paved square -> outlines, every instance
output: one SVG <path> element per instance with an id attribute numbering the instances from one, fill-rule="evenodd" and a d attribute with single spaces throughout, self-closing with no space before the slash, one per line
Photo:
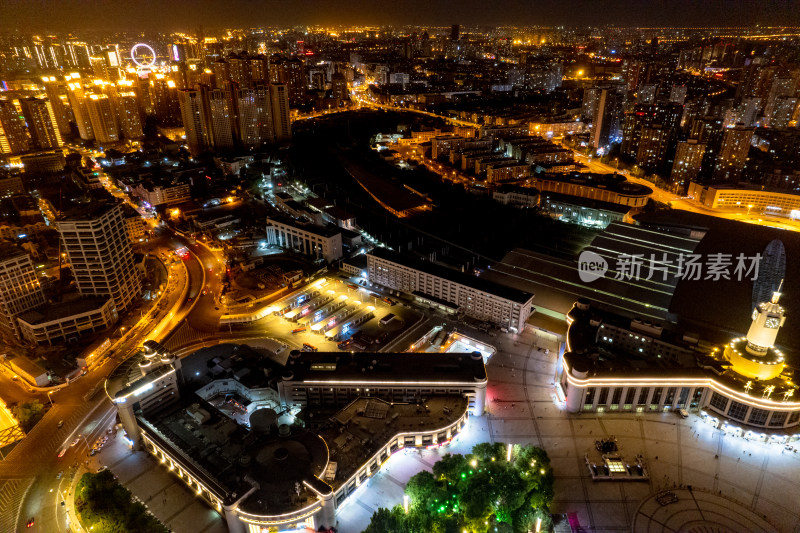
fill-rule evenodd
<path id="1" fill-rule="evenodd" d="M 340 533 L 360 533 L 376 509 L 401 504 L 405 484 L 417 471 L 428 470 L 445 453 L 468 453 L 475 444 L 485 441 L 540 445 L 549 453 L 555 476 L 555 497 L 551 512 L 573 514 L 583 528 L 612 532 L 667 531 L 669 527 L 687 527 L 686 517 L 704 519 L 732 531 L 754 531 L 747 527 L 762 527 L 764 531 L 800 531 L 800 456 L 779 446 L 746 441 L 738 437 L 725 436 L 693 415 L 683 420 L 673 413 L 618 413 L 567 414 L 554 401 L 553 380 L 557 347 L 549 340 L 528 329 L 522 335 L 494 337 L 471 331 L 466 334 L 500 349 L 488 362 L 489 384 L 486 416 L 471 419 L 464 431 L 447 447 L 431 450 L 403 450 L 389 459 L 381 470 L 359 488 L 338 511 Z M 227 529 L 223 519 L 145 452 L 132 453 L 119 439 L 114 439 L 94 460 L 93 466 L 108 465 L 121 481 L 176 533 L 224 533 Z M 642 453 L 651 472 L 650 481 L 593 482 L 584 461 L 584 454 L 596 455 L 595 440 L 614 435 L 625 459 Z M 672 488 L 680 496 L 678 502 L 663 507 L 654 500 L 656 491 Z"/>

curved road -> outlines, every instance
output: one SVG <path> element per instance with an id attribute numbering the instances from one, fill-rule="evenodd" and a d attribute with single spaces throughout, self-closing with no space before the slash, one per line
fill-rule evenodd
<path id="1" fill-rule="evenodd" d="M 221 287 L 220 275 L 224 268 L 209 249 L 201 245 L 189 245 L 185 239 L 172 235 L 167 237 L 170 247 L 188 246 L 193 254 L 186 262 L 189 286 L 186 296 L 179 302 L 183 292 L 178 287 L 170 289 L 166 307 L 154 318 L 150 314 L 134 327 L 116 348 L 114 354 L 82 377 L 63 389 L 52 394 L 53 407 L 28 435 L 0 463 L 0 532 L 50 533 L 68 531 L 66 507 L 59 504 L 66 497 L 72 474 L 79 463 L 87 460 L 88 448 L 115 423 L 115 412 L 104 391 L 103 384 L 113 369 L 136 351 L 143 341 L 149 338 L 155 325 L 166 318 L 166 325 L 155 338 L 163 340 L 184 320 L 200 331 L 216 332 L 221 311 L 214 309 Z M 31 395 L 19 389 L 20 399 L 30 399 Z M 35 519 L 33 527 L 27 529 L 26 524 L 31 517 Z M 165 317 L 171 308 L 177 305 L 172 317 Z M 182 278 L 178 268 L 173 276 Z M 16 389 L 21 385 L 8 380 Z M 66 450 L 62 457 L 58 457 L 61 450 Z M 61 419 L 65 423 L 58 428 Z M 74 531 L 80 530 L 73 524 Z M 77 439 L 77 444 L 70 446 Z"/>

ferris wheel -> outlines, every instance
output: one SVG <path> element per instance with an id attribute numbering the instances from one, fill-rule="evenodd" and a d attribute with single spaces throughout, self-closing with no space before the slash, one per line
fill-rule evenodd
<path id="1" fill-rule="evenodd" d="M 148 69 L 154 67 L 156 60 L 156 54 L 154 50 L 150 45 L 143 43 L 136 43 L 131 50 L 131 59 L 138 68 L 143 69 Z"/>

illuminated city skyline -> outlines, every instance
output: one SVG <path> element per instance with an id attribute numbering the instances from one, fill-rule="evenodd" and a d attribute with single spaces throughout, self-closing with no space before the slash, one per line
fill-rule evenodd
<path id="1" fill-rule="evenodd" d="M 397 3 L 384 0 L 315 2 L 300 5 L 273 0 L 256 4 L 243 0 L 228 2 L 223 10 L 213 0 L 162 2 L 152 0 L 116 2 L 112 9 L 100 8 L 78 0 L 58 1 L 50 0 L 35 3 L 13 0 L 0 7 L 0 27 L 58 31 L 93 30 L 189 30 L 201 25 L 211 28 L 246 28 L 255 26 L 348 25 L 448 25 L 455 21 L 468 25 L 536 25 L 573 27 L 615 25 L 624 26 L 680 27 L 740 26 L 767 25 L 783 26 L 800 25 L 800 15 L 791 2 L 776 0 L 745 2 L 730 0 L 710 0 L 702 2 L 683 0 L 664 2 L 632 0 L 617 1 L 603 0 L 538 1 L 534 4 L 523 0 L 503 0 L 499 2 L 486 2 L 478 0 L 461 0 L 457 14 L 453 12 L 451 2 L 414 0 Z"/>

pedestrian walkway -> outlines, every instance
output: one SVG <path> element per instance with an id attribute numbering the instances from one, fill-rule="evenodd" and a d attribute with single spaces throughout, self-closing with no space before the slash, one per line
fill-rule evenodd
<path id="1" fill-rule="evenodd" d="M 403 485 L 418 471 L 431 469 L 431 465 L 445 453 L 468 453 L 476 442 L 501 442 L 542 446 L 548 452 L 555 477 L 555 498 L 551 508 L 552 513 L 568 515 L 576 527 L 607 532 L 662 531 L 658 523 L 663 517 L 641 502 L 652 501 L 665 516 L 681 506 L 690 508 L 683 493 L 690 484 L 699 503 L 690 504 L 701 510 L 709 509 L 706 523 L 680 522 L 677 510 L 665 525 L 679 524 L 673 531 L 710 532 L 733 531 L 800 531 L 800 509 L 788 495 L 800 494 L 800 457 L 778 446 L 746 441 L 738 437 L 727 436 L 705 424 L 695 414 L 683 420 L 674 413 L 643 414 L 613 413 L 569 415 L 554 400 L 553 382 L 557 349 L 550 340 L 527 330 L 519 336 L 503 335 L 490 342 L 499 350 L 488 362 L 487 415 L 470 419 L 464 431 L 448 446 L 432 450 L 406 451 L 394 455 L 378 473 L 360 487 L 339 512 L 340 531 L 359 532 L 367 525 L 374 509 L 402 504 Z M 614 435 L 624 457 L 642 455 L 652 477 L 646 481 L 593 481 L 584 461 L 584 453 L 595 449 L 595 441 Z M 744 526 L 730 527 L 731 521 L 712 518 L 711 511 L 718 513 L 727 506 L 740 508 Z M 657 493 L 670 490 L 679 497 L 678 503 L 661 507 L 655 499 Z M 655 519 L 650 526 L 646 520 L 651 514 Z"/>

